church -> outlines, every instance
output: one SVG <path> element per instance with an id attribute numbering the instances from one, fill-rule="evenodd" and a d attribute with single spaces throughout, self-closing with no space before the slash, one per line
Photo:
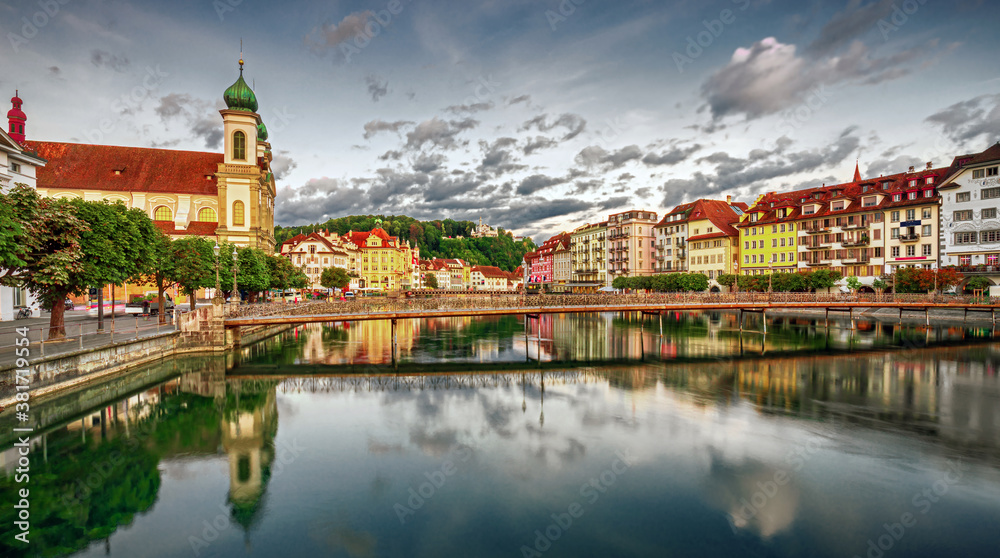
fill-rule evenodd
<path id="1" fill-rule="evenodd" d="M 36 188 L 42 196 L 119 201 L 132 208 L 142 208 L 169 237 L 204 236 L 218 241 L 259 248 L 269 253 L 274 251 L 274 202 L 276 191 L 274 176 L 270 168 L 272 153 L 267 130 L 258 112 L 257 97 L 243 77 L 243 60 L 239 59 L 239 78 L 223 93 L 226 109 L 220 110 L 224 135 L 224 152 L 218 153 L 27 140 L 22 118 L 17 121 L 18 133 L 10 136 L 47 163 L 37 168 Z"/>

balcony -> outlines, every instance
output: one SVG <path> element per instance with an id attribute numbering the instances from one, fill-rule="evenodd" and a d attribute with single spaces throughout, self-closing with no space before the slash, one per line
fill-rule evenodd
<path id="1" fill-rule="evenodd" d="M 989 274 L 1000 274 L 1000 266 L 994 265 L 976 265 L 972 266 L 968 265 L 962 265 L 958 266 L 946 266 L 947 268 L 956 270 L 964 275 Z"/>
<path id="2" fill-rule="evenodd" d="M 897 238 L 902 242 L 914 242 L 920 240 L 920 235 L 913 233 L 903 234 Z"/>
<path id="3" fill-rule="evenodd" d="M 867 236 L 863 236 L 862 238 L 850 240 L 846 240 L 842 242 L 842 246 L 847 247 L 852 247 L 868 245 L 869 243 L 869 239 Z"/>
<path id="4" fill-rule="evenodd" d="M 816 234 L 830 232 L 831 228 L 832 227 L 826 226 L 821 225 L 814 228 L 812 227 L 801 226 L 799 230 L 808 234 Z"/>
<path id="5" fill-rule="evenodd" d="M 841 226 L 842 230 L 856 230 L 867 229 L 870 227 L 868 222 L 861 223 L 855 222 L 857 223 L 852 223 Z"/>
<path id="6" fill-rule="evenodd" d="M 810 261 L 806 262 L 808 266 L 821 266 L 830 265 L 830 260 L 821 260 L 819 261 Z"/>
<path id="7" fill-rule="evenodd" d="M 816 243 L 814 244 L 808 244 L 803 246 L 808 250 L 816 250 L 829 249 L 833 243 Z"/>
<path id="8" fill-rule="evenodd" d="M 686 257 L 686 250 L 682 249 L 678 249 L 675 253 L 675 257 L 679 259 L 685 259 Z"/>

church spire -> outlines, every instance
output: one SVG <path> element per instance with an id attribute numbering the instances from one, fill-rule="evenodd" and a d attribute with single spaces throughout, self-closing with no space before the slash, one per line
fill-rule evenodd
<path id="1" fill-rule="evenodd" d="M 858 161 L 856 161 L 856 166 L 853 179 L 853 182 L 856 183 L 860 182 L 862 180 L 860 174 Z"/>

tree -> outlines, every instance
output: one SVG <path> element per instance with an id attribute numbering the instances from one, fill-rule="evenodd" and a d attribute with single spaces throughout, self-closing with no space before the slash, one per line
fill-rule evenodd
<path id="1" fill-rule="evenodd" d="M 179 290 L 189 298 L 190 310 L 194 311 L 196 306 L 196 294 L 198 289 L 215 287 L 215 267 L 214 242 L 202 237 L 187 237 L 171 241 L 170 246 L 170 252 L 174 261 L 173 268 L 174 282 L 178 284 Z"/>
<path id="2" fill-rule="evenodd" d="M 949 267 L 947 267 L 936 270 L 936 286 L 939 292 L 958 286 L 963 281 L 964 277 L 961 273 L 954 269 Z"/>
<path id="3" fill-rule="evenodd" d="M 438 283 L 437 278 L 435 273 L 427 272 L 424 280 L 424 284 L 427 288 L 434 289 L 438 289 Z"/>
<path id="4" fill-rule="evenodd" d="M 836 271 L 821 269 L 807 274 L 807 283 L 810 289 L 814 290 L 829 289 L 834 287 L 835 283 L 842 278 L 842 274 Z"/>
<path id="5" fill-rule="evenodd" d="M 305 288 L 309 283 L 308 278 L 302 270 L 294 266 L 288 258 L 274 254 L 269 254 L 265 256 L 267 262 L 270 282 L 268 288 L 283 291 L 289 289 Z"/>
<path id="6" fill-rule="evenodd" d="M 346 270 L 338 267 L 329 267 L 324 269 L 320 278 L 320 284 L 325 288 L 332 289 L 330 288 L 343 289 L 348 286 L 350 282 L 350 278 Z"/>
<path id="7" fill-rule="evenodd" d="M 624 289 L 628 288 L 628 278 L 623 276 L 619 276 L 614 278 L 612 282 L 612 287 L 616 289 Z"/>
<path id="8" fill-rule="evenodd" d="M 63 321 L 64 304 L 51 304 L 55 301 L 61 302 L 68 293 L 82 293 L 81 277 L 84 272 L 84 254 L 81 238 L 88 228 L 87 223 L 76 215 L 73 207 L 67 199 L 43 198 L 33 189 L 23 184 L 17 184 L 7 195 L 0 193 L 0 205 L 9 206 L 12 223 L 5 226 L 8 230 L 20 229 L 24 234 L 14 245 L 14 252 L 3 256 L 4 262 L 16 264 L 4 270 L 0 280 L 4 285 L 26 288 L 53 308 L 50 324 L 50 339 L 55 332 L 56 338 L 65 336 Z"/>
<path id="9" fill-rule="evenodd" d="M 851 276 L 846 279 L 846 285 L 853 293 L 857 293 L 860 289 L 862 285 L 861 281 L 855 276 Z"/>
<path id="10" fill-rule="evenodd" d="M 138 279 L 142 282 L 155 285 L 157 289 L 158 305 L 157 312 L 158 322 L 162 324 L 166 322 L 164 293 L 167 287 L 175 283 L 176 271 L 175 273 L 176 260 L 173 256 L 171 241 L 152 221 L 140 223 L 140 232 L 147 240 L 149 246 L 148 257 Z"/>
<path id="11" fill-rule="evenodd" d="M 237 280 L 239 289 L 247 292 L 249 302 L 255 302 L 259 293 L 268 289 L 271 283 L 266 254 L 259 249 L 247 247 L 237 248 L 238 260 Z"/>
<path id="12" fill-rule="evenodd" d="M 699 273 L 682 274 L 681 283 L 685 290 L 699 292 L 706 290 L 708 287 L 708 279 L 706 275 Z"/>
<path id="13" fill-rule="evenodd" d="M 889 288 L 889 284 L 880 276 L 873 281 L 872 287 L 882 294 L 885 290 Z"/>
<path id="14" fill-rule="evenodd" d="M 730 288 L 737 283 L 737 276 L 733 274 L 723 274 L 716 277 L 716 282 L 725 287 Z"/>

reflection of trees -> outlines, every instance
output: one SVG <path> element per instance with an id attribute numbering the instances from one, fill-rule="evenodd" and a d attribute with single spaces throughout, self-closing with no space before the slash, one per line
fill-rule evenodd
<path id="1" fill-rule="evenodd" d="M 163 396 L 157 404 L 137 409 L 127 431 L 114 426 L 104 429 L 106 438 L 91 444 L 66 428 L 49 434 L 46 439 L 48 458 L 35 447 L 30 455 L 31 553 L 26 555 L 61 555 L 81 550 L 91 542 L 109 537 L 120 526 L 130 524 L 136 514 L 148 511 L 155 502 L 161 481 L 157 465 L 163 457 L 195 453 L 214 453 L 219 445 L 219 413 L 211 399 L 185 393 L 176 393 Z M 14 538 L 14 509 L 5 504 L 0 514 L 3 523 L 0 547 L 4 556 L 16 555 L 20 548 Z M 14 482 L 14 477 L 0 478 L 0 492 L 13 496 L 22 485 Z"/>

